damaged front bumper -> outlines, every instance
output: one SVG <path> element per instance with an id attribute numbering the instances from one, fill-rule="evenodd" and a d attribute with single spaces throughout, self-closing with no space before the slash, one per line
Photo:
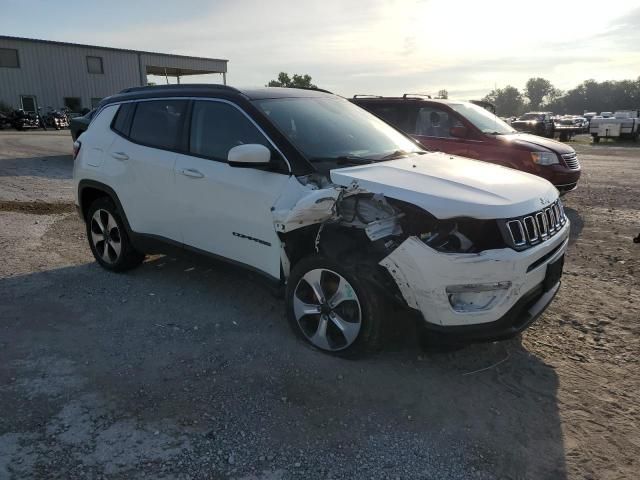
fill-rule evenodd
<path id="1" fill-rule="evenodd" d="M 568 243 L 569 227 L 568 221 L 556 235 L 541 244 L 524 251 L 518 252 L 509 248 L 485 251 L 477 254 L 463 254 L 441 253 L 431 248 L 415 236 L 406 240 L 380 263 L 392 276 L 408 306 L 418 311 L 424 319 L 426 328 L 444 334 L 449 334 L 463 340 L 486 340 L 506 338 L 514 335 L 525 329 L 544 311 L 558 291 L 563 258 Z"/>

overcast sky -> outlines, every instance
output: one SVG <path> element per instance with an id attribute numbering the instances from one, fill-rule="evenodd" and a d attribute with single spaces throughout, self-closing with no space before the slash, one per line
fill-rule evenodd
<path id="1" fill-rule="evenodd" d="M 278 72 L 309 73 L 318 86 L 349 96 L 356 93 L 399 94 L 406 92 L 435 93 L 445 87 L 452 97 L 466 99 L 481 97 L 491 89 L 509 84 L 522 88 L 529 77 L 540 76 L 550 79 L 557 88 L 568 89 L 589 78 L 598 80 L 636 78 L 640 75 L 640 2 L 636 0 L 596 1 L 524 0 L 365 0 L 207 0 L 127 0 L 92 1 L 84 0 L 0 0 L 0 34 L 218 58 L 229 59 L 228 83 L 239 86 L 259 86 L 276 77 Z M 211 75 L 208 81 L 219 82 L 219 76 Z"/>

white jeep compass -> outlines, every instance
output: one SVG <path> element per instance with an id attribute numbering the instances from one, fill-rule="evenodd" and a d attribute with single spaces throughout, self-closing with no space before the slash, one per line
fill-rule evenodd
<path id="1" fill-rule="evenodd" d="M 86 224 L 89 243 L 96 260 L 106 269 L 122 272 L 141 263 L 146 253 L 164 252 L 171 246 L 203 253 L 256 271 L 286 289 L 287 316 L 295 333 L 322 351 L 346 354 L 377 348 L 384 338 L 384 326 L 395 321 L 390 313 L 400 307 L 419 314 L 423 330 L 462 341 L 492 340 L 512 336 L 523 330 L 546 309 L 559 287 L 570 226 L 555 188 L 543 178 L 487 163 L 426 151 L 413 140 L 349 101 L 324 91 L 272 88 L 241 90 L 216 84 L 132 88 L 102 101 L 90 125 L 75 144 L 74 180 L 77 206 Z"/>

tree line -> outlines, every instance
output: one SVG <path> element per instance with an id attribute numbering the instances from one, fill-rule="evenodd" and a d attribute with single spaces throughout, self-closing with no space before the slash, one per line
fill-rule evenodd
<path id="1" fill-rule="evenodd" d="M 605 81 L 601 82 L 591 79 L 585 81 L 574 88 L 566 91 L 562 91 L 554 87 L 547 79 L 536 77 L 528 80 L 522 92 L 511 85 L 493 90 L 482 99 L 492 103 L 496 106 L 496 113 L 501 116 L 508 116 L 519 115 L 527 111 L 551 111 L 558 114 L 582 114 L 586 111 L 597 112 L 640 108 L 640 76 L 635 80 Z"/>

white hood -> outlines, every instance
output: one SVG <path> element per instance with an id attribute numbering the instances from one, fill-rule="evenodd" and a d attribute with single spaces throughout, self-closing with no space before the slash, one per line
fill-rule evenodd
<path id="1" fill-rule="evenodd" d="M 423 155 L 358 166 L 336 169 L 330 172 L 332 182 L 347 187 L 355 182 L 358 187 L 373 193 L 381 193 L 388 197 L 407 202 L 420 207 L 441 219 L 463 216 L 484 219 L 509 218 L 534 212 L 558 199 L 558 193 L 555 187 L 545 179 L 512 169 L 484 162 L 442 153 L 429 153 Z"/>

